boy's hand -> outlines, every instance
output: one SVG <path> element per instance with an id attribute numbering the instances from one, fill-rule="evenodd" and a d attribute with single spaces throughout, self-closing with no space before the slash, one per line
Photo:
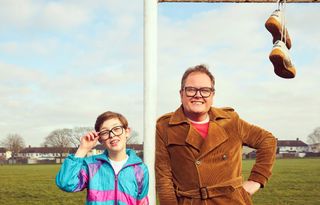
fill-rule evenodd
<path id="1" fill-rule="evenodd" d="M 85 135 L 81 137 L 80 141 L 80 145 L 76 153 L 75 152 L 75 156 L 80 157 L 85 157 L 88 152 L 93 148 L 95 147 L 99 138 L 98 133 L 94 131 L 90 132 L 89 132 Z"/>

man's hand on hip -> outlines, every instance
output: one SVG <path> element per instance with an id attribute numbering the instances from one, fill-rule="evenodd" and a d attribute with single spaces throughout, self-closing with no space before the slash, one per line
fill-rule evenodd
<path id="1" fill-rule="evenodd" d="M 251 196 L 260 189 L 260 183 L 253 181 L 246 181 L 243 183 L 243 187 Z"/>

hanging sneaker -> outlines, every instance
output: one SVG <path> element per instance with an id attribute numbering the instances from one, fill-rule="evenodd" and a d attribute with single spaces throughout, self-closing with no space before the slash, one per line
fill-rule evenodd
<path id="1" fill-rule="evenodd" d="M 277 40 L 281 40 L 286 42 L 286 45 L 289 50 L 291 47 L 291 40 L 289 35 L 287 29 L 284 24 L 285 23 L 283 19 L 284 17 L 282 11 L 281 12 L 278 8 L 277 10 L 275 10 L 267 20 L 265 24 L 266 29 L 272 34 L 273 38 L 273 45 Z M 283 38 L 281 38 L 282 28 L 283 30 L 284 32 Z M 283 27 L 285 28 L 283 29 L 282 27 Z"/>
<path id="2" fill-rule="evenodd" d="M 274 67 L 274 71 L 277 76 L 284 78 L 294 78 L 296 74 L 296 70 L 292 63 L 289 55 L 289 51 L 284 42 L 280 41 L 276 41 L 271 52 L 269 56 L 269 58 L 272 63 Z"/>

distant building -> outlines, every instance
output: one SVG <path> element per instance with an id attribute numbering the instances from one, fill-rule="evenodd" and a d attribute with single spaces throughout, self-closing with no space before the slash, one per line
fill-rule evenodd
<path id="1" fill-rule="evenodd" d="M 24 162 L 29 164 L 40 163 L 53 163 L 57 162 L 58 163 L 60 162 L 60 158 L 61 148 L 55 147 L 46 147 L 48 146 L 42 147 L 34 147 L 28 146 L 30 147 L 25 148 L 18 153 L 17 156 L 18 159 L 24 159 L 23 163 Z M 73 148 L 69 147 L 70 148 L 63 148 L 64 150 L 62 153 L 62 158 L 64 158 L 70 153 L 74 153 L 76 149 L 77 148 Z"/>
<path id="2" fill-rule="evenodd" d="M 61 158 L 60 154 L 62 153 L 62 161 L 70 154 L 76 152 L 77 148 L 70 147 L 62 148 L 64 152 L 61 152 L 61 148 L 55 147 L 47 147 L 49 146 L 41 147 L 33 147 L 29 146 L 21 150 L 14 159 L 10 157 L 12 153 L 4 148 L 0 148 L 0 161 L 2 160 L 3 162 L 7 161 L 10 164 L 22 163 L 23 164 L 49 163 L 60 163 L 60 158 Z M 137 155 L 143 158 L 143 144 L 128 144 L 127 147 L 136 151 Z M 103 153 L 105 149 L 104 145 L 99 144 L 86 155 L 89 156 Z"/>
<path id="3" fill-rule="evenodd" d="M 12 152 L 6 149 L 7 148 L 0 147 L 0 160 L 9 160 L 7 159 L 11 158 Z"/>
<path id="4" fill-rule="evenodd" d="M 298 138 L 295 140 L 277 140 L 277 158 L 282 158 L 301 157 L 305 157 L 310 155 L 310 149 L 312 149 L 314 153 L 316 151 L 320 152 L 320 143 L 316 144 L 310 148 L 310 146 L 305 143 Z M 251 159 L 256 157 L 256 150 L 251 148 L 249 148 L 244 146 L 243 149 L 243 153 L 242 158 L 245 159 Z"/>
<path id="5" fill-rule="evenodd" d="M 278 148 L 277 152 L 278 154 L 287 153 L 304 153 L 308 152 L 309 146 L 298 138 L 295 140 L 278 140 L 277 143 L 277 148 Z"/>
<path id="6" fill-rule="evenodd" d="M 136 154 L 143 159 L 143 144 L 126 144 L 127 148 L 135 150 Z M 98 144 L 97 146 L 90 151 L 87 155 L 89 156 L 103 153 L 106 148 L 102 144 Z"/>
<path id="7" fill-rule="evenodd" d="M 309 152 L 316 153 L 320 153 L 320 143 L 316 143 L 314 144 L 310 144 L 309 147 Z"/>
<path id="8" fill-rule="evenodd" d="M 252 153 L 255 153 L 256 150 L 247 146 L 243 146 L 242 149 L 242 159 L 250 159 L 255 158 L 255 155 Z"/>

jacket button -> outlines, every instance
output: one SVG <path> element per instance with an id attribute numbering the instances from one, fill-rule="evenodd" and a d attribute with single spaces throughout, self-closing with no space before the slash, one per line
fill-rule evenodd
<path id="1" fill-rule="evenodd" d="M 226 160 L 227 159 L 227 155 L 225 153 L 222 157 L 223 160 Z"/>
<path id="2" fill-rule="evenodd" d="M 201 162 L 198 160 L 194 163 L 197 165 L 200 165 Z"/>

